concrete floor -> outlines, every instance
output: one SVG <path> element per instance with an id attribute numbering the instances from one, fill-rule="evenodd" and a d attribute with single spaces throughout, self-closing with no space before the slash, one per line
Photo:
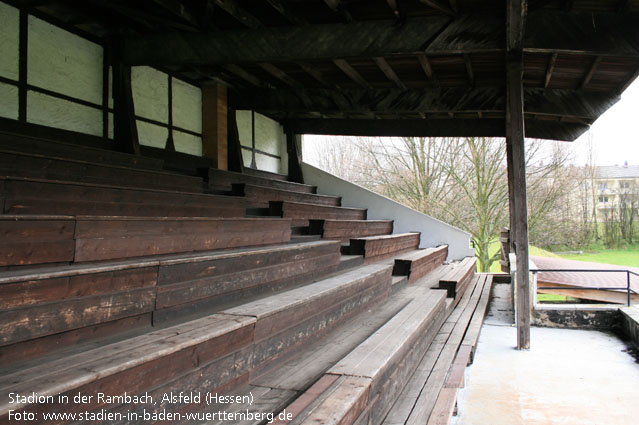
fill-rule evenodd
<path id="1" fill-rule="evenodd" d="M 459 392 L 458 403 L 458 416 L 451 422 L 456 425 L 499 425 L 536 424 L 604 425 L 639 424 L 639 366 L 628 352 L 626 344 L 613 335 L 596 331 L 541 328 L 531 328 L 531 351 L 518 351 L 514 349 L 516 341 L 516 329 L 504 320 L 505 315 L 494 314 L 497 306 L 492 306 L 493 314 L 488 316 L 481 333 L 474 362 L 466 371 L 466 388 Z"/>

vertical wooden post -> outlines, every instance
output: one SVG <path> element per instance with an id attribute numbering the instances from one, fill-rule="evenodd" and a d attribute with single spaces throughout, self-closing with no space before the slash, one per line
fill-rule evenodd
<path id="1" fill-rule="evenodd" d="M 527 209 L 526 191 L 524 105 L 523 88 L 523 52 L 522 48 L 527 10 L 527 0 L 509 0 L 507 4 L 507 38 L 506 77 L 507 99 L 506 114 L 507 158 L 510 196 L 511 226 L 513 244 L 517 259 L 516 297 L 517 349 L 530 349 L 530 294 Z"/>
<path id="2" fill-rule="evenodd" d="M 294 133 L 289 129 L 286 129 L 288 165 L 288 172 L 289 180 L 298 183 L 304 183 L 303 175 L 301 167 L 301 136 Z"/>
<path id="3" fill-rule="evenodd" d="M 140 150 L 135 113 L 132 89 L 131 76 L 131 67 L 123 64 L 120 60 L 119 49 L 116 45 L 113 50 L 113 93 L 114 115 L 114 140 L 116 148 L 120 151 L 140 155 Z"/>
<path id="4" fill-rule="evenodd" d="M 514 245 L 517 258 L 517 319 L 517 349 L 530 349 L 530 310 L 528 232 L 526 191 L 525 158 L 523 104 L 523 88 L 522 84 L 523 66 L 521 52 L 510 52 L 507 62 L 508 124 L 507 142 L 512 148 L 512 157 L 508 159 L 508 168 L 512 170 L 512 198 L 514 205 L 510 207 L 514 217 L 511 218 L 514 230 Z"/>
<path id="5" fill-rule="evenodd" d="M 217 169 L 229 170 L 228 157 L 228 114 L 227 87 L 219 84 L 212 83 L 210 84 L 204 84 L 202 88 L 202 132 L 203 156 L 207 157 L 213 160 L 213 164 Z"/>

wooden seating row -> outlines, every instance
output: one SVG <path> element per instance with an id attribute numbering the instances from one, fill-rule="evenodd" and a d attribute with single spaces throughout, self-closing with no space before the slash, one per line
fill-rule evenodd
<path id="1" fill-rule="evenodd" d="M 40 216 L 0 215 L 0 233 L 3 237 L 0 243 L 0 266 L 17 266 L 52 263 L 69 263 L 121 259 L 163 254 L 191 252 L 285 243 L 290 240 L 290 219 L 259 218 L 141 217 Z"/>
<path id="2" fill-rule="evenodd" d="M 417 249 L 420 242 L 420 233 L 405 233 L 389 235 L 375 236 L 353 239 L 350 240 L 350 245 L 348 250 L 350 255 L 363 255 L 366 262 L 372 262 L 377 261 L 391 257 L 401 253 Z"/>
<path id="3" fill-rule="evenodd" d="M 203 191 L 203 179 L 198 177 L 152 170 L 146 170 L 138 168 L 99 164 L 85 161 L 11 151 L 0 151 L 0 175 L 6 176 L 36 178 L 52 180 L 61 180 L 144 188 L 150 188 L 198 193 Z"/>
<path id="4" fill-rule="evenodd" d="M 459 262 L 452 264 L 448 272 L 443 276 L 441 278 L 438 285 L 439 288 L 447 290 L 447 296 L 454 299 L 455 306 L 459 302 L 470 281 L 476 270 L 476 257 L 467 257 Z"/>
<path id="5" fill-rule="evenodd" d="M 165 217 L 244 217 L 246 212 L 245 201 L 235 197 L 145 189 L 62 181 L 51 181 L 39 179 L 17 178 L 0 177 L 0 206 L 4 214 L 22 214 L 124 216 Z"/>
<path id="6" fill-rule="evenodd" d="M 456 391 L 453 387 L 460 385 L 467 362 L 466 355 L 476 343 L 486 310 L 492 285 L 492 278 L 487 275 L 480 275 L 473 278 L 470 286 L 444 324 L 418 366 L 416 372 L 399 396 L 395 404 L 382 423 L 386 425 L 404 424 L 406 425 L 447 423 L 453 410 Z"/>
<path id="7" fill-rule="evenodd" d="M 0 122 L 3 128 L 0 132 L 0 149 L 23 152 L 73 160 L 86 161 L 99 164 L 128 167 L 142 169 L 162 171 L 164 161 L 146 156 L 135 155 L 116 151 L 105 146 L 101 147 L 104 143 L 104 139 L 76 133 L 28 124 L 37 134 L 26 135 L 21 123 L 11 120 L 0 118 Z M 83 141 L 76 143 L 69 142 L 79 138 Z M 93 141 L 93 146 L 86 143 L 88 139 Z M 10 127 L 14 127 L 12 132 Z"/>
<path id="8" fill-rule="evenodd" d="M 178 400 L 171 402 L 160 402 L 164 393 L 184 391 L 205 394 L 243 383 L 267 365 L 289 352 L 316 338 L 350 317 L 390 290 L 391 266 L 370 265 L 342 275 L 325 279 L 310 285 L 235 307 L 207 317 L 159 330 L 92 350 L 82 352 L 4 375 L 0 380 L 0 393 L 33 391 L 41 395 L 57 395 L 50 402 L 35 403 L 24 400 L 13 404 L 6 399 L 0 401 L 0 421 L 6 421 L 9 410 L 38 412 L 38 419 L 46 412 L 64 411 L 71 413 L 104 409 L 108 412 L 135 412 L 141 415 L 143 409 L 150 413 L 160 412 L 181 413 L 205 408 L 207 404 L 193 400 Z M 149 394 L 157 404 L 131 404 L 120 400 L 108 401 L 96 397 L 98 392 L 119 395 L 125 392 L 130 395 Z M 72 397 L 79 392 L 94 396 L 90 401 L 62 407 L 59 402 L 58 394 Z"/>
<path id="9" fill-rule="evenodd" d="M 40 356 L 59 345 L 72 345 L 77 341 L 125 332 L 132 327 L 144 327 L 177 319 L 210 313 L 258 295 L 265 295 L 307 282 L 335 271 L 339 264 L 339 243 L 331 241 L 319 241 L 303 244 L 287 244 L 278 246 L 186 255 L 176 255 L 134 260 L 0 272 L 0 359 L 5 363 Z"/>
<path id="10" fill-rule="evenodd" d="M 244 183 L 233 183 L 231 195 L 245 197 L 247 201 L 247 205 L 252 208 L 269 208 L 269 201 L 286 201 L 337 207 L 341 205 L 341 198 L 337 197 L 285 190 L 262 186 L 258 186 Z"/>
<path id="11" fill-rule="evenodd" d="M 408 253 L 398 258 L 395 258 L 394 264 L 393 275 L 406 276 L 411 283 L 422 277 L 443 263 L 446 259 L 448 255 L 448 245 L 444 245 L 434 248 L 429 248 Z"/>
<path id="12" fill-rule="evenodd" d="M 358 220 L 366 220 L 367 213 L 366 209 L 331 206 L 325 206 L 307 203 L 283 201 L 271 201 L 269 204 L 269 214 L 275 217 L 292 218 L 292 226 L 296 227 L 309 226 L 309 220 L 318 219 Z"/>
<path id="13" fill-rule="evenodd" d="M 231 191 L 233 184 L 243 183 L 256 186 L 268 187 L 274 189 L 284 190 L 301 193 L 308 193 L 313 194 L 317 193 L 317 188 L 314 186 L 291 182 L 270 176 L 260 176 L 252 174 L 248 174 L 248 170 L 244 173 L 240 173 L 212 168 L 207 168 L 207 176 L 208 188 L 212 190 Z"/>
<path id="14" fill-rule="evenodd" d="M 308 233 L 319 235 L 324 239 L 339 240 L 343 242 L 348 242 L 353 238 L 358 238 L 370 236 L 387 235 L 393 232 L 393 220 L 345 220 L 325 219 L 323 220 L 309 220 L 309 228 Z"/>

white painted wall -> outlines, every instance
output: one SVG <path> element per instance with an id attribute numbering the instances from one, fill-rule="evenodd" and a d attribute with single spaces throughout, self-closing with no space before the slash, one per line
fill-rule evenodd
<path id="1" fill-rule="evenodd" d="M 327 195 L 341 196 L 345 207 L 368 208 L 368 219 L 394 219 L 394 233 L 421 232 L 421 240 L 420 247 L 425 248 L 445 244 L 449 245 L 448 260 L 456 260 L 469 256 L 475 256 L 474 251 L 470 246 L 470 234 L 371 191 L 355 184 L 349 182 L 306 163 L 302 163 L 302 170 L 305 184 L 316 185 L 319 193 Z"/>
<path id="2" fill-rule="evenodd" d="M 18 81 L 19 67 L 19 10 L 4 3 L 0 3 L 0 76 Z"/>

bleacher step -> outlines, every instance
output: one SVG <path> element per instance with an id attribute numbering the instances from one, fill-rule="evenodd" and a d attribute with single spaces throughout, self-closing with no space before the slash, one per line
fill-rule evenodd
<path id="1" fill-rule="evenodd" d="M 378 261 L 392 257 L 405 252 L 417 249 L 420 242 L 420 232 L 411 232 L 399 234 L 366 237 L 362 238 L 352 239 L 350 241 L 349 253 L 352 255 L 363 255 L 367 263 Z"/>
<path id="2" fill-rule="evenodd" d="M 324 239 L 331 239 L 340 240 L 344 242 L 348 242 L 353 238 L 358 238 L 370 236 L 374 236 L 391 234 L 393 230 L 393 220 L 335 220 L 327 219 L 325 220 L 309 220 L 309 234 L 320 234 Z"/>

